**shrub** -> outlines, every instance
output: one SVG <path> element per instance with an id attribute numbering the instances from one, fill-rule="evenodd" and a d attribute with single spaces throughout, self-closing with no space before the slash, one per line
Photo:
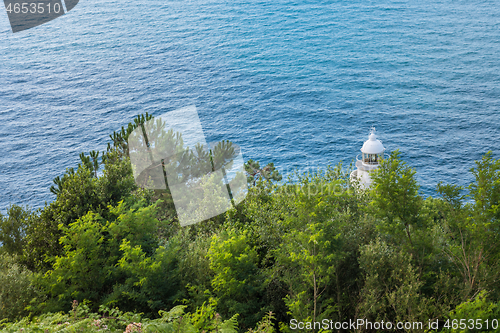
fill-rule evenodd
<path id="1" fill-rule="evenodd" d="M 33 273 L 18 263 L 15 257 L 7 254 L 0 254 L 0 319 L 5 319 L 12 320 L 17 319 L 27 314 L 26 307 L 28 306 L 29 302 L 35 294 L 35 290 L 31 284 L 33 276 Z"/>

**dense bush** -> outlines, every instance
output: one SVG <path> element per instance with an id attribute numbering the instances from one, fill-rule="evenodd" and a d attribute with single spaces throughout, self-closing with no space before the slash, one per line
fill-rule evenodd
<path id="1" fill-rule="evenodd" d="M 8 254 L 0 254 L 0 318 L 14 320 L 12 319 L 17 319 L 27 314 L 26 308 L 29 304 L 32 298 L 36 296 L 36 292 L 32 284 L 33 278 L 33 273 L 18 263 L 15 257 Z"/>
<path id="2" fill-rule="evenodd" d="M 166 311 L 159 311 L 159 319 L 144 318 L 141 314 L 137 314 L 104 307 L 99 308 L 99 312 L 91 312 L 87 306 L 74 301 L 72 310 L 68 313 L 48 313 L 30 320 L 26 319 L 13 323 L 2 324 L 2 332 L 24 332 L 28 333 L 35 332 L 82 332 L 86 333 L 99 332 L 135 332 L 154 333 L 161 332 L 172 333 L 176 332 L 191 333 L 216 332 L 223 333 L 237 333 L 238 320 L 236 315 L 224 321 L 214 310 L 211 306 L 204 307 L 193 313 L 185 313 L 185 306 L 178 306 Z M 273 317 L 270 313 L 258 323 L 255 329 L 250 329 L 247 333 L 274 333 L 272 322 Z"/>

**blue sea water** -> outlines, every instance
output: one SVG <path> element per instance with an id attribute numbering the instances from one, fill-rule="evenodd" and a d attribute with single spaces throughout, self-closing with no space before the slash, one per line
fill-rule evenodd
<path id="1" fill-rule="evenodd" d="M 0 10 L 0 207 L 3 211 L 9 203 L 40 207 L 55 198 L 48 190 L 54 178 L 79 162 L 78 153 L 105 149 L 111 133 L 130 122 L 137 114 L 147 112 L 156 115 L 192 104 L 196 105 L 208 141 L 228 139 L 240 145 L 245 158 L 275 163 L 283 173 L 344 162 L 348 164 L 358 153 L 372 125 L 389 152 L 399 148 L 405 161 L 415 168 L 423 193 L 433 195 L 438 181 L 466 185 L 473 179 L 468 170 L 490 149 L 499 159 L 500 129 L 500 8 L 497 1 L 483 0 L 350 0 L 279 0 L 271 1 L 161 0 L 82 0 L 71 12 L 49 23 L 15 34 L 11 32 L 5 10 Z"/>

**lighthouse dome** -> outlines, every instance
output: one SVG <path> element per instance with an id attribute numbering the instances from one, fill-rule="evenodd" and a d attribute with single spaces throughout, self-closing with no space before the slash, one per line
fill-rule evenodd
<path id="1" fill-rule="evenodd" d="M 371 132 L 369 138 L 363 145 L 360 151 L 366 154 L 379 154 L 384 153 L 385 149 L 381 141 L 377 139 L 374 128 Z"/>

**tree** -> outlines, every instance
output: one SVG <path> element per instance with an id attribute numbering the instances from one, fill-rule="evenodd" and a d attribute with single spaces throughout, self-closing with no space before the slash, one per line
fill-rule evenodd
<path id="1" fill-rule="evenodd" d="M 106 155 L 101 176 L 96 178 L 93 171 L 87 168 L 86 164 L 81 164 L 76 171 L 70 168 L 63 177 L 55 180 L 58 185 L 56 200 L 47 205 L 39 211 L 37 215 L 30 218 L 30 222 L 26 229 L 25 243 L 22 260 L 30 269 L 44 271 L 51 268 L 52 263 L 49 259 L 59 255 L 63 249 L 58 239 L 62 236 L 59 225 L 67 226 L 84 216 L 90 211 L 99 214 L 105 218 L 109 216 L 109 206 L 116 205 L 119 201 L 131 196 L 136 187 L 132 174 L 130 163 L 127 159 L 119 159 L 117 151 L 109 151 Z M 142 194 L 138 193 L 138 199 Z"/>
<path id="2" fill-rule="evenodd" d="M 299 182 L 300 186 L 291 197 L 293 209 L 283 222 L 287 231 L 282 237 L 282 242 L 279 248 L 273 252 L 276 257 L 276 274 L 280 274 L 288 287 L 288 295 L 284 298 L 292 317 L 302 321 L 320 321 L 324 318 L 331 318 L 332 313 L 338 312 L 340 304 L 333 305 L 334 301 L 328 296 L 334 296 L 336 289 L 339 293 L 338 268 L 345 255 L 342 249 L 343 236 L 341 232 L 342 224 L 340 220 L 341 210 L 339 203 L 341 194 L 335 191 L 341 184 L 340 180 L 327 181 L 319 174 L 299 176 Z"/>
<path id="3" fill-rule="evenodd" d="M 500 296 L 500 289 L 498 286 L 498 280 L 500 277 L 500 159 L 493 159 L 491 150 L 484 155 L 480 161 L 476 161 L 476 167 L 470 170 L 475 177 L 475 181 L 469 185 L 470 196 L 474 199 L 472 216 L 467 219 L 467 229 L 474 238 L 470 240 L 474 244 L 476 256 L 482 259 L 477 265 L 484 266 L 476 269 L 483 270 L 482 281 L 477 285 L 481 288 L 487 288 L 494 293 L 496 297 Z"/>
<path id="4" fill-rule="evenodd" d="M 208 253 L 208 257 L 210 260 L 210 267 L 214 272 L 215 275 L 212 281 L 212 286 L 216 295 L 219 299 L 218 306 L 223 316 L 229 317 L 235 314 L 240 314 L 242 318 L 241 324 L 243 328 L 249 328 L 254 326 L 262 316 L 264 304 L 263 301 L 264 280 L 259 270 L 259 256 L 255 247 L 251 243 L 249 239 L 249 231 L 244 231 L 240 232 L 234 229 L 227 230 L 218 235 L 214 235 Z"/>
<path id="5" fill-rule="evenodd" d="M 18 262 L 17 258 L 8 254 L 4 253 L 0 255 L 0 320 L 5 319 L 14 320 L 25 316 L 29 313 L 25 310 L 32 298 L 36 295 L 36 291 L 32 284 L 33 277 L 33 273 L 20 264 Z"/>
<path id="6" fill-rule="evenodd" d="M 365 318 L 369 321 L 390 321 L 394 323 L 400 321 L 415 322 L 420 321 L 425 323 L 430 316 L 431 308 L 427 299 L 420 294 L 421 281 L 418 273 L 411 263 L 411 259 L 403 250 L 399 250 L 379 239 L 360 248 L 359 262 L 364 273 L 365 283 L 360 293 L 360 299 L 358 303 L 357 318 Z"/>
<path id="7" fill-rule="evenodd" d="M 500 302 L 495 303 L 495 302 L 488 299 L 488 295 L 486 291 L 482 291 L 473 298 L 466 301 L 460 304 L 446 316 L 445 328 L 438 332 L 447 332 L 460 333 L 481 331 L 496 332 L 496 333 L 500 332 L 500 327 L 497 323 L 500 316 Z M 466 324 L 466 329 L 463 328 L 464 321 Z"/>
<path id="8" fill-rule="evenodd" d="M 282 177 L 279 173 L 274 166 L 274 163 L 268 163 L 265 167 L 261 168 L 259 162 L 251 159 L 245 163 L 245 170 L 247 174 L 247 179 L 248 183 L 252 184 L 255 186 L 258 180 L 278 181 L 282 181 Z"/>
<path id="9" fill-rule="evenodd" d="M 450 260 L 455 266 L 464 283 L 460 293 L 462 301 L 475 296 L 482 290 L 494 291 L 498 295 L 500 291 L 497 286 L 497 282 L 500 275 L 499 263 L 500 255 L 499 236 L 500 228 L 498 207 L 500 203 L 500 160 L 493 160 L 492 155 L 489 151 L 480 161 L 476 161 L 476 168 L 470 169 L 476 179 L 468 186 L 469 196 L 475 200 L 471 203 L 463 204 L 465 196 L 461 194 L 462 188 L 454 185 L 438 185 L 438 191 L 447 204 L 446 215 L 446 246 L 444 250 Z"/>
<path id="10" fill-rule="evenodd" d="M 419 186 L 415 178 L 416 171 L 410 167 L 400 159 L 400 152 L 396 150 L 392 153 L 388 159 L 381 162 L 379 168 L 374 171 L 371 175 L 373 181 L 372 186 L 372 191 L 373 201 L 371 204 L 372 210 L 378 217 L 387 219 L 389 228 L 394 228 L 398 225 L 402 226 L 412 248 L 414 246 L 411 235 L 413 227 L 417 224 L 422 200 L 418 193 Z"/>
<path id="11" fill-rule="evenodd" d="M 471 197 L 474 199 L 474 209 L 477 217 L 481 215 L 481 220 L 485 222 L 492 222 L 500 219 L 500 159 L 496 160 L 493 159 L 491 150 L 484 155 L 480 161 L 476 161 L 476 167 L 470 170 L 473 174 L 475 178 L 475 182 L 471 183 L 469 187 Z"/>
<path id="12" fill-rule="evenodd" d="M 11 205 L 7 210 L 7 216 L 3 216 L 0 212 L 0 240 L 1 246 L 0 251 L 6 253 L 13 255 L 21 255 L 23 250 L 24 242 L 24 238 L 26 234 L 26 230 L 33 216 L 31 212 L 28 208 L 24 209 L 22 207 L 15 205 Z"/>
<path id="13" fill-rule="evenodd" d="M 155 276 L 156 283 L 153 287 L 149 286 L 148 277 L 156 267 L 160 266 L 165 254 L 159 250 L 156 232 L 159 222 L 155 219 L 157 205 L 146 206 L 144 201 L 130 203 L 120 202 L 116 207 L 110 207 L 110 218 L 106 219 L 92 211 L 67 226 L 60 224 L 61 234 L 60 242 L 63 247 L 62 253 L 54 258 L 53 268 L 41 278 L 40 283 L 50 297 L 43 309 L 52 311 L 67 309 L 72 300 L 89 300 L 95 309 L 100 304 L 120 305 L 127 310 L 135 309 L 151 313 L 163 308 L 165 304 L 159 300 L 165 296 L 160 289 L 153 291 L 166 280 L 162 280 L 168 272 L 163 271 Z M 166 286 L 176 286 L 171 281 Z M 146 291 L 143 285 L 152 287 Z M 135 298 L 136 304 L 130 301 Z"/>

